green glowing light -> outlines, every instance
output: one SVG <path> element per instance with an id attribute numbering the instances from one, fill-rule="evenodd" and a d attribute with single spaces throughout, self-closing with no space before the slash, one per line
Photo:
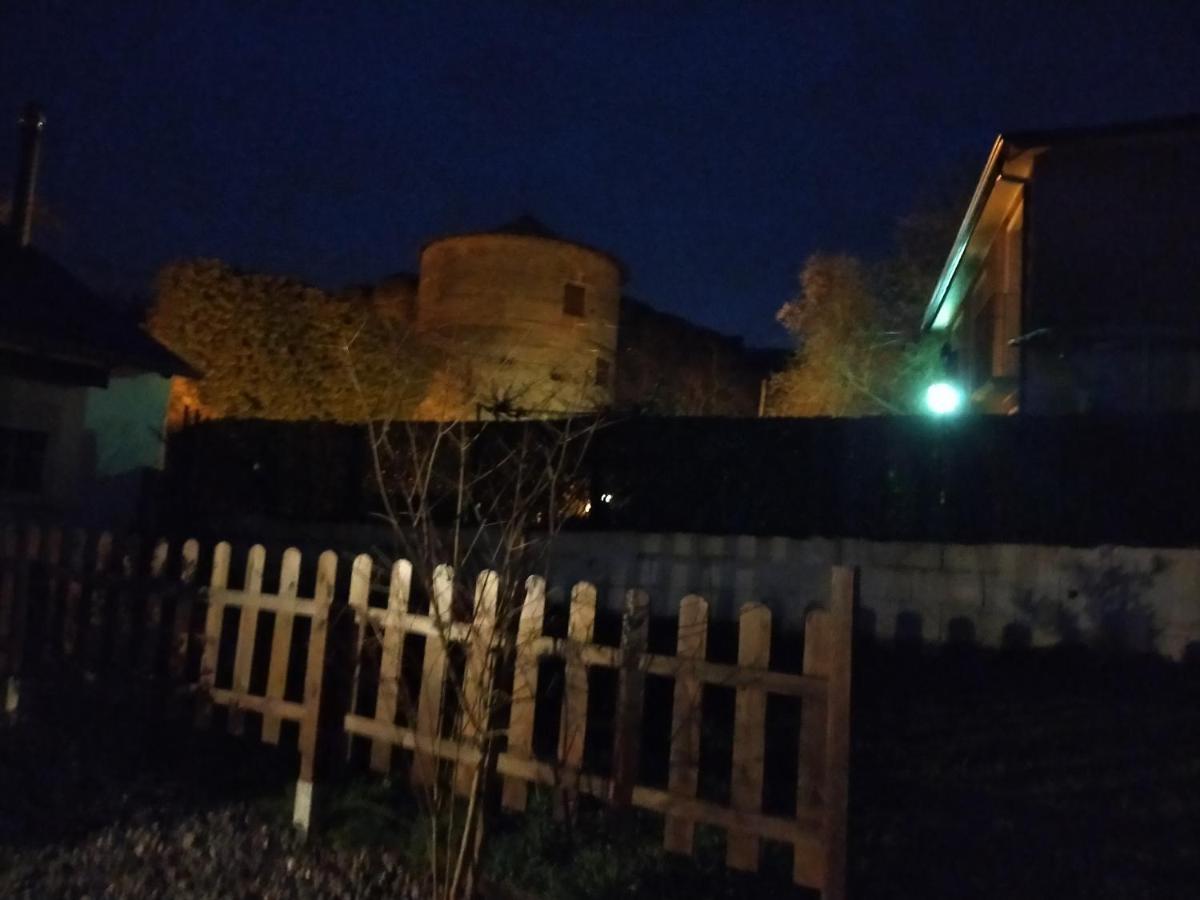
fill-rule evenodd
<path id="1" fill-rule="evenodd" d="M 955 385 L 944 380 L 930 384 L 925 393 L 925 404 L 928 411 L 932 414 L 938 416 L 952 415 L 960 411 L 963 404 L 963 392 Z"/>

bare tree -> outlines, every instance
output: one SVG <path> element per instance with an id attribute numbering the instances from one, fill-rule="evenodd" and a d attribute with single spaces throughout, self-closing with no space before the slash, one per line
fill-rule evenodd
<path id="1" fill-rule="evenodd" d="M 457 759 L 432 747 L 417 746 L 411 773 L 428 829 L 428 871 L 433 895 L 449 899 L 471 897 L 477 888 L 479 867 L 492 818 L 499 749 L 506 734 L 509 710 L 516 699 L 532 700 L 533 685 L 527 684 L 513 666 L 520 640 L 536 640 L 540 634 L 521 634 L 518 627 L 531 575 L 547 575 L 549 546 L 566 521 L 589 512 L 588 487 L 580 466 L 600 420 L 594 415 L 544 419 L 512 417 L 521 411 L 508 391 L 478 405 L 479 420 L 420 421 L 367 421 L 371 458 L 380 504 L 379 516 L 391 533 L 392 547 L 380 551 L 390 572 L 392 559 L 411 561 L 413 592 L 429 598 L 429 611 L 441 649 L 466 648 L 466 662 L 452 666 L 443 657 L 441 678 L 422 684 L 419 703 L 402 684 L 397 697 L 410 717 L 437 715 L 428 729 L 438 747 L 458 747 Z M 353 345 L 345 346 L 351 377 L 355 378 Z M 444 684 L 447 696 L 431 697 L 427 691 Z M 466 386 L 451 391 L 461 397 L 469 394 Z"/>

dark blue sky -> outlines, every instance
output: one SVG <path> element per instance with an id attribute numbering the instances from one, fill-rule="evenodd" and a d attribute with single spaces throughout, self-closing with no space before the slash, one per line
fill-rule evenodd
<path id="1" fill-rule="evenodd" d="M 100 3 L 4 1 L 0 6 L 0 121 L 13 122 L 26 98 L 38 98 L 48 115 L 40 192 L 54 218 L 34 238 L 98 287 L 145 293 L 157 267 L 174 258 L 203 255 L 332 286 L 415 268 L 418 247 L 432 235 L 488 227 L 529 211 L 560 232 L 619 254 L 631 270 L 630 292 L 660 307 L 761 343 L 783 341 L 772 314 L 793 290 L 799 264 L 817 248 L 873 254 L 885 246 L 891 226 L 942 173 L 968 161 L 981 167 L 997 130 L 1100 122 L 1200 111 L 1200 2 L 870 2 L 520 2 L 225 2 Z M 17 134 L 11 124 L 0 129 L 0 196 L 10 184 Z"/>

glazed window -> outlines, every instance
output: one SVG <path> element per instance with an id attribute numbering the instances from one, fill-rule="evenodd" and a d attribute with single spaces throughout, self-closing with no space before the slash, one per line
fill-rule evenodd
<path id="1" fill-rule="evenodd" d="M 563 314 L 582 318 L 585 314 L 585 289 L 583 285 L 568 282 L 564 287 L 563 298 Z"/>
<path id="2" fill-rule="evenodd" d="M 595 386 L 608 387 L 611 371 L 611 363 L 606 359 L 599 358 L 596 360 L 595 377 Z"/>

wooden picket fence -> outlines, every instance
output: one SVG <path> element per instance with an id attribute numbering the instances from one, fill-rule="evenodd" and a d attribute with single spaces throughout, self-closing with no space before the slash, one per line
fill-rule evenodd
<path id="1" fill-rule="evenodd" d="M 514 623 L 497 620 L 500 579 L 493 571 L 479 574 L 470 610 L 457 608 L 454 571 L 442 565 L 433 574 L 427 614 L 412 612 L 413 566 L 401 559 L 381 574 L 367 553 L 351 559 L 346 597 L 337 596 L 339 555 L 327 550 L 317 558 L 313 596 L 299 596 L 303 556 L 294 547 L 282 552 L 276 593 L 263 592 L 268 555 L 260 544 L 249 549 L 241 588 L 230 588 L 231 546 L 220 542 L 205 556 L 194 539 L 174 548 L 158 540 L 144 557 L 138 540 L 7 527 L 0 537 L 0 667 L 9 715 L 18 712 L 23 681 L 53 660 L 171 680 L 194 693 L 196 723 L 208 724 L 214 706 L 227 707 L 227 729 L 241 735 L 249 712 L 262 716 L 261 739 L 278 744 L 283 722 L 297 723 L 300 766 L 293 819 L 301 829 L 310 827 L 320 743 L 331 738 L 321 704 L 329 702 L 331 614 L 349 611 L 357 637 L 350 688 L 354 697 L 367 680 L 376 686 L 373 716 L 351 697 L 333 720 L 338 739 L 368 740 L 370 768 L 389 773 L 397 747 L 411 754 L 409 776 L 415 788 L 429 787 L 448 770 L 455 789 L 467 793 L 478 776 L 484 738 L 504 734 L 496 765 L 506 809 L 524 810 L 530 785 L 543 785 L 565 798 L 584 794 L 662 814 L 666 849 L 691 854 L 697 825 L 716 826 L 726 832 L 727 865 L 757 871 L 763 840 L 792 846 L 794 880 L 832 898 L 844 897 L 852 615 L 856 574 L 840 567 L 831 571 L 831 604 L 807 614 L 801 675 L 770 669 L 771 615 L 763 604 L 746 603 L 739 610 L 737 664 L 707 660 L 708 603 L 694 594 L 680 600 L 675 654 L 648 652 L 649 601 L 645 591 L 627 591 L 619 647 L 593 642 L 598 592 L 584 582 L 571 589 L 566 637 L 545 635 L 546 585 L 537 575 L 526 580 Z M 800 699 L 796 814 L 784 816 L 763 812 L 768 695 Z M 735 690 L 729 803 L 700 798 L 701 698 L 706 684 Z M 667 788 L 638 783 L 646 675 L 663 676 L 674 681 Z M 585 766 L 590 668 L 616 670 L 617 696 L 610 775 L 600 775 Z M 540 759 L 534 750 L 539 674 L 544 659 L 561 659 L 564 672 L 556 754 Z M 511 660 L 512 680 L 500 729 L 488 718 L 497 658 Z M 404 684 L 402 658 L 407 634 L 424 637 L 418 686 Z M 271 628 L 265 683 L 251 676 L 260 627 Z M 288 698 L 288 672 L 303 662 L 303 687 Z M 457 692 L 458 728 L 447 729 L 448 693 Z M 227 610 L 236 613 L 236 638 L 226 633 Z M 454 654 L 462 654 L 462 677 L 450 677 Z M 295 639 L 298 620 L 307 620 L 307 641 Z M 386 605 L 371 603 L 373 592 L 386 590 Z M 361 652 L 367 640 L 376 641 L 378 653 Z M 217 672 L 232 673 L 220 685 Z"/>

